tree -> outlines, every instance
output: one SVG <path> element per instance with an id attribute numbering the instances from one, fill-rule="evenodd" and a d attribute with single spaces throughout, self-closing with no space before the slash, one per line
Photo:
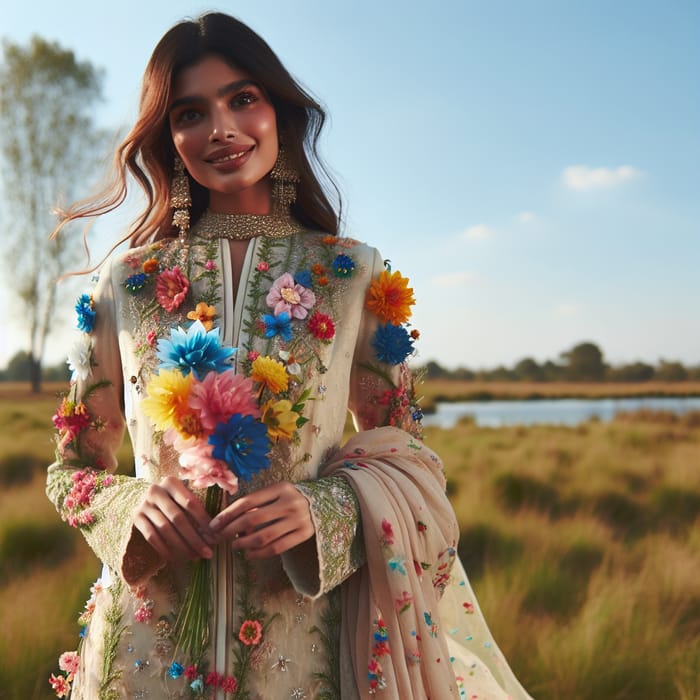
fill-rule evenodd
<path id="1" fill-rule="evenodd" d="M 93 125 L 91 109 L 101 97 L 102 73 L 87 62 L 78 62 L 73 52 L 34 36 L 27 47 L 3 41 L 4 61 L 0 69 L 0 154 L 4 201 L 2 227 L 12 242 L 6 252 L 7 279 L 22 303 L 21 317 L 28 326 L 32 389 L 39 392 L 44 347 L 55 313 L 57 297 L 56 280 L 63 273 L 76 266 L 81 246 L 67 244 L 65 237 L 49 243 L 48 237 L 56 222 L 52 211 L 58 202 L 75 199 L 79 185 L 92 173 L 103 134 Z"/>
<path id="2" fill-rule="evenodd" d="M 606 368 L 603 358 L 603 354 L 599 347 L 595 344 L 590 342 L 585 342 L 577 345 L 569 351 L 561 354 L 562 359 L 566 361 L 565 375 L 568 380 L 575 381 L 604 381 L 606 373 Z"/>
<path id="3" fill-rule="evenodd" d="M 679 381 L 684 381 L 688 379 L 688 373 L 685 367 L 678 361 L 669 361 L 662 359 L 659 362 L 655 372 L 654 378 L 660 381 L 666 381 L 670 382 Z"/>
<path id="4" fill-rule="evenodd" d="M 527 357 L 520 360 L 515 366 L 513 371 L 519 381 L 526 381 L 537 382 L 544 381 L 545 376 L 542 368 L 532 357 Z"/>

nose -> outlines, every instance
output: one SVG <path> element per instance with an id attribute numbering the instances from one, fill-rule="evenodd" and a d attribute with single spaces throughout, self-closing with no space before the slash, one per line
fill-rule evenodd
<path id="1" fill-rule="evenodd" d="M 211 131 L 209 137 L 209 142 L 212 143 L 219 141 L 226 141 L 235 139 L 237 131 L 235 124 L 231 115 L 215 110 L 212 116 Z"/>

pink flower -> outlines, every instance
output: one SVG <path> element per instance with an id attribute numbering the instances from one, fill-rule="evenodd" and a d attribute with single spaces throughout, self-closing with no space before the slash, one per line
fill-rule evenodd
<path id="1" fill-rule="evenodd" d="M 202 438 L 182 438 L 175 430 L 168 430 L 164 436 L 165 440 L 171 444 L 179 454 L 180 472 L 180 478 L 188 480 L 192 487 L 198 489 L 205 489 L 215 484 L 232 495 L 238 490 L 238 481 L 236 476 L 228 467 L 227 463 L 212 457 L 213 445 L 209 444 L 206 437 Z"/>
<path id="2" fill-rule="evenodd" d="M 147 344 L 151 347 L 155 347 L 157 335 L 155 330 L 152 330 L 148 332 L 146 340 L 147 340 Z"/>
<path id="3" fill-rule="evenodd" d="M 212 271 L 216 269 L 217 267 L 215 261 L 211 259 L 210 259 L 208 260 L 207 260 L 204 266 L 206 271 Z"/>
<path id="4" fill-rule="evenodd" d="M 247 355 L 247 359 L 251 362 L 254 362 L 260 355 L 260 353 L 256 351 L 249 351 Z"/>
<path id="5" fill-rule="evenodd" d="M 230 676 L 223 679 L 220 687 L 223 692 L 228 693 L 235 693 L 237 689 L 238 685 L 236 679 Z"/>
<path id="6" fill-rule="evenodd" d="M 67 678 L 61 675 L 57 676 L 53 674 L 49 677 L 49 682 L 58 698 L 67 697 L 70 692 L 70 683 Z"/>
<path id="7" fill-rule="evenodd" d="M 191 408 L 198 412 L 203 429 L 212 432 L 218 423 L 226 422 L 231 416 L 237 413 L 244 415 L 260 416 L 260 410 L 254 397 L 254 387 L 253 380 L 238 374 L 233 370 L 228 370 L 220 373 L 209 372 L 202 381 L 193 383 L 188 402 Z"/>
<path id="8" fill-rule="evenodd" d="M 262 635 L 262 626 L 260 622 L 256 620 L 246 620 L 241 625 L 238 636 L 239 640 L 248 646 L 256 645 L 261 641 Z"/>
<path id="9" fill-rule="evenodd" d="M 64 652 L 59 658 L 59 668 L 63 671 L 67 672 L 70 676 L 74 676 L 78 672 L 80 656 L 74 651 L 70 651 L 68 652 Z"/>
<path id="10" fill-rule="evenodd" d="M 256 270 L 261 272 L 265 272 L 269 270 L 269 263 L 265 261 L 260 261 L 256 266 Z"/>
<path id="11" fill-rule="evenodd" d="M 177 265 L 170 270 L 166 270 L 159 274 L 156 280 L 156 298 L 159 304 L 168 312 L 172 312 L 178 308 L 184 301 L 188 292 L 190 284 L 188 280 Z"/>
<path id="12" fill-rule="evenodd" d="M 266 298 L 266 302 L 273 310 L 275 317 L 286 310 L 292 318 L 301 319 L 306 318 L 308 311 L 316 302 L 315 294 L 309 289 L 295 282 L 291 274 L 284 272 L 273 284 Z"/>
<path id="13" fill-rule="evenodd" d="M 137 608 L 134 614 L 134 618 L 136 622 L 142 623 L 146 623 L 150 621 L 153 615 L 152 609 L 153 605 L 153 601 L 149 601 L 151 600 L 145 602 Z"/>

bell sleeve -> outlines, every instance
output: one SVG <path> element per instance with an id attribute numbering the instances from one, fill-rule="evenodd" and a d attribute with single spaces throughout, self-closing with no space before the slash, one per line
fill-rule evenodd
<path id="1" fill-rule="evenodd" d="M 103 270 L 93 293 L 80 295 L 76 304 L 78 335 L 69 355 L 69 364 L 73 372 L 70 388 L 53 417 L 56 433 L 56 459 L 48 468 L 46 492 L 62 519 L 80 531 L 99 559 L 113 571 L 121 573 L 127 583 L 140 579 L 146 572 L 152 573 L 163 563 L 155 560 L 155 552 L 132 532 L 133 512 L 144 497 L 149 485 L 147 481 L 130 476 L 116 474 L 117 464 L 116 454 L 124 434 L 123 376 L 116 317 L 116 303 L 109 262 Z"/>

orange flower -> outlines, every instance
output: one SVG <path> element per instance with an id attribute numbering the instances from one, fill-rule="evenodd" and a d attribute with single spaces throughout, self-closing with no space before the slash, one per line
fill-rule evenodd
<path id="1" fill-rule="evenodd" d="M 326 235 L 323 239 L 323 243 L 326 244 L 331 245 L 336 244 L 338 240 L 337 236 L 330 235 Z"/>
<path id="2" fill-rule="evenodd" d="M 320 276 L 317 281 L 320 286 L 325 286 L 329 284 L 328 278 L 324 275 L 325 276 Z"/>
<path id="3" fill-rule="evenodd" d="M 150 258 L 143 263 L 143 272 L 147 274 L 153 273 L 158 269 L 159 265 L 158 260 L 154 258 Z"/>
<path id="4" fill-rule="evenodd" d="M 378 315 L 383 321 L 398 325 L 405 323 L 411 316 L 410 308 L 415 302 L 412 288 L 408 286 L 408 278 L 403 277 L 398 271 L 391 273 L 384 269 L 379 277 L 371 282 L 368 292 L 366 307 Z"/>
<path id="5" fill-rule="evenodd" d="M 315 263 L 312 267 L 311 269 L 314 274 L 318 276 L 324 274 L 326 270 L 324 266 L 323 265 L 319 263 Z"/>
<path id="6" fill-rule="evenodd" d="M 240 628 L 238 637 L 241 642 L 247 646 L 256 645 L 260 643 L 262 636 L 262 624 L 257 620 L 245 620 L 242 624 Z"/>
<path id="7" fill-rule="evenodd" d="M 195 310 L 188 312 L 187 317 L 189 319 L 195 321 L 199 320 L 207 331 L 211 330 L 213 326 L 213 320 L 216 316 L 215 306 L 208 306 L 205 302 L 199 302 L 196 306 Z"/>

